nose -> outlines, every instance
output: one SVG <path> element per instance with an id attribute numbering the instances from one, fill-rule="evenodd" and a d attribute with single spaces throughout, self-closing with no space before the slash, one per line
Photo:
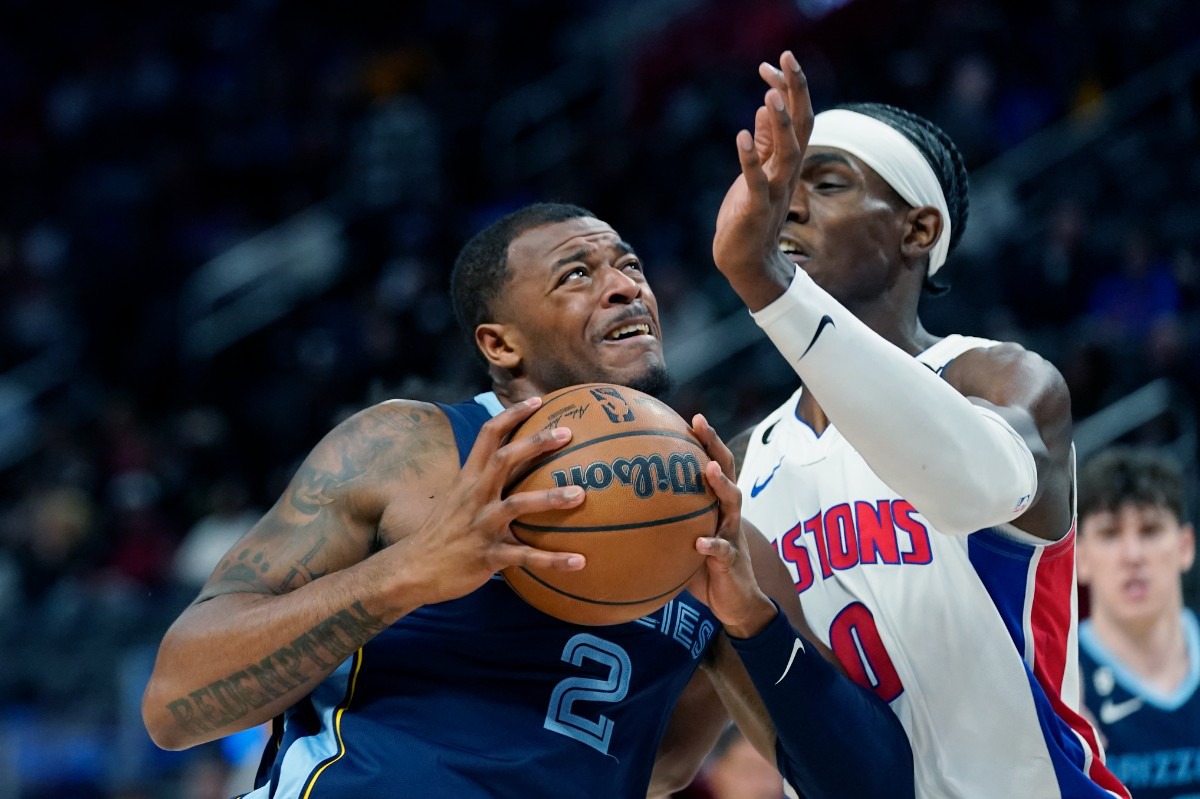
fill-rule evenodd
<path id="1" fill-rule="evenodd" d="M 808 221 L 809 217 L 809 209 L 808 205 L 809 201 L 808 191 L 804 181 L 799 181 L 790 201 L 787 217 L 787 221 L 802 224 Z"/>
<path id="2" fill-rule="evenodd" d="M 623 269 L 610 266 L 603 269 L 603 297 L 606 304 L 623 305 L 630 304 L 641 296 L 643 289 L 643 283 L 635 278 L 628 272 Z"/>
<path id="3" fill-rule="evenodd" d="M 1142 559 L 1143 555 L 1145 554 L 1144 543 L 1137 531 L 1131 531 L 1121 536 L 1120 543 L 1120 552 L 1122 559 L 1128 562 L 1136 562 Z"/>

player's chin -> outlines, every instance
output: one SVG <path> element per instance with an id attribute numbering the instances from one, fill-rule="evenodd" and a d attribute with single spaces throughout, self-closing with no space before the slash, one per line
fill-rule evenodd
<path id="1" fill-rule="evenodd" d="M 665 396 L 671 388 L 671 379 L 660 350 L 652 352 L 648 351 L 632 362 L 612 365 L 608 370 L 607 381 L 632 388 L 658 398 Z"/>

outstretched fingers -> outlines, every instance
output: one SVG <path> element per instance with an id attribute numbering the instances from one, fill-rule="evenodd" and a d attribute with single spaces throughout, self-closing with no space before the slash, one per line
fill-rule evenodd
<path id="1" fill-rule="evenodd" d="M 767 119 L 772 150 L 771 157 L 764 161 L 764 169 L 772 186 L 776 186 L 781 190 L 787 190 L 787 195 L 790 200 L 790 183 L 802 157 L 802 149 L 793 127 L 791 115 L 788 110 L 784 94 L 775 89 L 769 89 L 766 96 Z"/>
<path id="2" fill-rule="evenodd" d="M 777 90 L 784 95 L 788 111 L 795 129 L 796 136 L 802 147 L 806 146 L 811 132 L 814 116 L 807 79 L 795 55 L 789 50 L 781 55 L 779 68 L 763 61 L 759 66 L 759 75 L 769 87 Z"/>
<path id="3" fill-rule="evenodd" d="M 807 79 L 795 55 L 790 50 L 784 52 L 781 58 L 781 73 L 785 76 L 786 84 L 785 95 L 796 138 L 802 150 L 806 147 L 812 131 L 814 115 Z"/>

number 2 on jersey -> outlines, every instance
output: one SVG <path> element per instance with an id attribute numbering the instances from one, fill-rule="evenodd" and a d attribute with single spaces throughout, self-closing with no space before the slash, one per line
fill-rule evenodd
<path id="1" fill-rule="evenodd" d="M 872 614 L 868 608 L 860 602 L 854 602 L 843 608 L 831 623 L 829 635 L 830 646 L 846 670 L 849 677 L 862 686 L 871 690 L 885 702 L 890 702 L 902 693 L 903 685 L 880 636 Z"/>
<path id="2" fill-rule="evenodd" d="M 610 668 L 605 679 L 578 677 L 565 678 L 556 685 L 551 696 L 544 725 L 546 729 L 565 735 L 607 754 L 615 722 L 601 713 L 595 721 L 574 711 L 573 706 L 577 701 L 617 702 L 626 697 L 629 688 L 632 666 L 628 654 L 618 645 L 589 634 L 581 633 L 572 637 L 563 649 L 562 660 L 580 667 L 586 657 Z"/>

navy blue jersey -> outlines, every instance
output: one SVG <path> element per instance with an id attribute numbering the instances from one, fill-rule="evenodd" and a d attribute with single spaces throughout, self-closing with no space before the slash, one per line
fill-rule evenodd
<path id="1" fill-rule="evenodd" d="M 644 797 L 658 746 L 673 707 L 718 628 L 710 611 L 686 592 L 651 616 L 617 626 L 589 627 L 564 623 L 526 605 L 497 574 L 483 587 L 460 599 L 419 608 L 378 635 L 344 663 L 276 725 L 278 749 L 251 797 L 287 799 L 366 798 L 460 799 L 559 795 L 585 798 Z M 463 461 L 484 422 L 501 407 L 491 394 L 443 408 L 453 427 Z"/>
<path id="2" fill-rule="evenodd" d="M 1184 610 L 1183 620 L 1189 660 L 1189 672 L 1182 685 L 1168 696 L 1149 686 L 1114 656 L 1097 637 L 1089 622 L 1082 622 L 1079 629 L 1081 675 L 1084 688 L 1084 700 L 1107 740 L 1106 749 L 1108 767 L 1129 789 L 1135 799 L 1200 799 L 1200 690 L 1200 633 L 1195 615 L 1189 610 Z"/>

